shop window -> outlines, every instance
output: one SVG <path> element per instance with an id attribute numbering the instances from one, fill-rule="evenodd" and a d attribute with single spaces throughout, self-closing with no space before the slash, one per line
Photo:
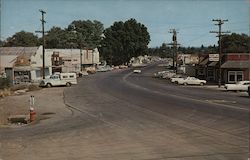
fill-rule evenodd
<path id="1" fill-rule="evenodd" d="M 235 82 L 235 75 L 233 74 L 229 74 L 229 80 L 227 81 L 231 82 Z"/>
<path id="2" fill-rule="evenodd" d="M 228 71 L 228 82 L 233 83 L 238 81 L 242 81 L 243 79 L 243 71 Z"/>

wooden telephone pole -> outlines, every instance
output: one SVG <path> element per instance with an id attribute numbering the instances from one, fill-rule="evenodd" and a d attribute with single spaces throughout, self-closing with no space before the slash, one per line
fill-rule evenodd
<path id="1" fill-rule="evenodd" d="M 173 57 L 172 55 L 173 61 L 173 67 L 175 71 L 176 74 L 178 69 L 177 67 L 178 67 L 177 63 L 178 55 L 177 50 L 178 52 L 178 45 L 181 45 L 177 43 L 177 35 L 178 31 L 177 33 L 176 29 L 170 29 L 169 33 L 172 33 L 173 34 L 172 39 L 172 43 L 167 44 L 170 45 L 171 45 L 173 49 Z"/>
<path id="2" fill-rule="evenodd" d="M 40 9 L 39 11 L 41 12 L 42 16 L 41 23 L 42 21 L 42 31 L 37 31 L 35 32 L 42 33 L 43 45 L 42 53 L 43 55 L 43 59 L 42 62 L 43 60 L 42 72 L 42 76 L 44 80 L 45 78 L 45 38 L 44 34 L 45 36 L 44 25 L 46 22 L 44 19 L 44 14 L 46 14 L 46 12 Z"/>
<path id="3" fill-rule="evenodd" d="M 223 32 L 221 31 L 222 23 L 223 25 L 225 21 L 226 22 L 229 20 L 216 19 L 211 20 L 218 23 L 214 24 L 219 26 L 219 31 L 210 31 L 210 33 L 215 33 L 218 35 L 215 37 L 219 37 L 218 45 L 219 47 L 219 69 L 218 82 L 218 86 L 220 89 L 221 85 L 221 73 L 222 75 L 221 70 L 221 64 L 222 52 L 221 37 L 222 37 L 224 33 L 230 33 L 230 31 Z"/>

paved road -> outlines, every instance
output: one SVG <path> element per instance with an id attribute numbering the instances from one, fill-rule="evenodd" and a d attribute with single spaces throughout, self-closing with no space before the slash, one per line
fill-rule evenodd
<path id="1" fill-rule="evenodd" d="M 99 73 L 80 80 L 79 85 L 65 89 L 65 101 L 71 111 L 71 116 L 56 123 L 52 123 L 34 126 L 12 132 L 5 131 L 0 138 L 4 139 L 8 144 L 5 152 L 2 151 L 0 158 L 4 159 L 68 159 L 133 160 L 158 160 L 162 159 L 177 160 L 246 160 L 249 152 L 249 106 L 250 99 L 243 94 L 234 93 L 230 93 L 202 88 L 186 86 L 175 86 L 164 80 L 155 79 L 151 77 L 152 73 L 160 69 L 153 65 L 142 69 L 142 74 L 132 74 L 130 69 L 123 71 L 114 71 L 107 73 Z"/>

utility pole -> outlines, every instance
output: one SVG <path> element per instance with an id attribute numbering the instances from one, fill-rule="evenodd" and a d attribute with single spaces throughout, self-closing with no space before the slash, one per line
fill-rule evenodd
<path id="1" fill-rule="evenodd" d="M 82 73 L 82 46 L 80 46 L 80 70 Z"/>
<path id="2" fill-rule="evenodd" d="M 176 74 L 178 69 L 177 66 L 178 68 L 177 63 L 177 59 L 178 55 L 177 53 L 178 49 L 178 45 L 179 45 L 177 42 L 177 34 L 178 32 L 174 29 L 169 29 L 171 30 L 168 32 L 173 34 L 172 39 L 172 43 L 167 44 L 170 45 L 173 47 L 173 57 L 172 55 L 173 61 L 173 67 L 175 71 Z"/>
<path id="3" fill-rule="evenodd" d="M 43 45 L 42 53 L 43 55 L 43 61 L 42 72 L 42 76 L 44 80 L 45 78 L 45 38 L 44 34 L 45 36 L 44 25 L 46 22 L 44 19 L 44 14 L 46 14 L 46 12 L 40 9 L 39 11 L 41 12 L 42 16 L 41 23 L 42 21 L 42 31 L 37 31 L 35 32 L 42 33 Z"/>
<path id="4" fill-rule="evenodd" d="M 211 20 L 214 22 L 218 22 L 214 25 L 218 25 L 219 27 L 219 31 L 210 31 L 210 33 L 216 33 L 217 35 L 216 37 L 220 38 L 219 39 L 218 43 L 219 49 L 219 69 L 218 82 L 218 86 L 220 89 L 221 85 L 221 76 L 222 78 L 221 73 L 222 75 L 221 66 L 222 52 L 221 37 L 222 37 L 224 33 L 230 33 L 230 31 L 228 31 L 222 32 L 222 28 L 221 30 L 222 24 L 225 24 L 223 23 L 228 21 L 229 20 L 215 19 Z"/>

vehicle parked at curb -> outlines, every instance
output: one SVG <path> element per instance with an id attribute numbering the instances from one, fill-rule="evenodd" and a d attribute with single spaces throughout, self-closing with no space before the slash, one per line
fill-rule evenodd
<path id="1" fill-rule="evenodd" d="M 113 69 L 108 65 L 104 66 L 102 66 L 97 68 L 97 72 L 104 72 L 111 71 Z"/>
<path id="2" fill-rule="evenodd" d="M 178 81 L 178 80 L 186 78 L 187 76 L 182 75 L 178 74 L 176 75 L 175 75 L 171 78 L 170 79 L 171 82 L 173 83 L 177 83 Z"/>
<path id="3" fill-rule="evenodd" d="M 72 85 L 73 84 L 77 84 L 76 73 L 58 73 L 51 75 L 50 78 L 44 79 L 40 82 L 40 86 L 43 87 L 61 86 L 68 86 L 68 87 Z"/>
<path id="4" fill-rule="evenodd" d="M 167 72 L 168 71 L 160 71 L 156 73 L 154 73 L 153 77 L 157 78 L 161 78 L 163 74 Z"/>
<path id="5" fill-rule="evenodd" d="M 233 84 L 225 84 L 225 89 L 228 91 L 248 91 L 248 86 L 250 85 L 250 81 L 238 81 L 237 83 Z"/>
<path id="6" fill-rule="evenodd" d="M 156 73 L 155 72 L 153 77 L 157 78 L 161 78 L 165 79 L 170 78 L 174 75 L 175 75 L 174 71 L 172 70 L 168 70 L 164 71 L 160 71 Z"/>
<path id="7" fill-rule="evenodd" d="M 202 86 L 206 84 L 206 80 L 201 80 L 197 78 L 193 77 L 189 77 L 182 79 L 178 79 L 177 82 L 178 84 L 189 85 L 201 85 Z"/>
<path id="8" fill-rule="evenodd" d="M 170 70 L 169 71 L 163 74 L 162 78 L 165 79 L 169 79 L 176 75 L 176 73 L 174 71 Z"/>

